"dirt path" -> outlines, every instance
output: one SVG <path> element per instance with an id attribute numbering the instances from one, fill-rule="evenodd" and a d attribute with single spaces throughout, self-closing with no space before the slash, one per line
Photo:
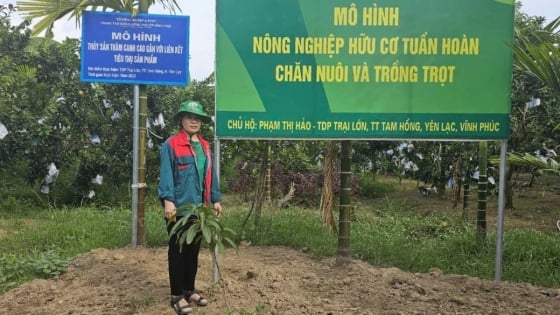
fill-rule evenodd
<path id="1" fill-rule="evenodd" d="M 429 314 L 558 314 L 560 310 L 560 290 L 543 288 L 525 284 L 499 283 L 461 275 L 444 275 L 436 269 L 426 274 L 407 273 L 395 268 L 376 268 L 361 261 L 355 260 L 345 268 L 334 267 L 334 258 L 316 261 L 303 252 L 281 247 L 260 247 L 242 246 L 238 254 L 229 252 L 219 258 L 224 281 L 220 285 L 210 286 L 210 271 L 211 259 L 207 249 L 201 253 L 201 264 L 197 285 L 211 302 L 207 307 L 195 309 L 195 314 Z M 168 283 L 166 263 L 166 248 L 124 248 L 115 250 L 97 249 L 76 258 L 66 272 L 58 279 L 36 280 L 7 292 L 0 297 L 0 313 L 5 314 L 174 314 L 168 303 Z"/>

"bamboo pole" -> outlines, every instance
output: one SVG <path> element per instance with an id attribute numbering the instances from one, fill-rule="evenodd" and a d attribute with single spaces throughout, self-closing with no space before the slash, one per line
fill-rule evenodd
<path id="1" fill-rule="evenodd" d="M 337 253 L 336 264 L 339 265 L 347 264 L 350 260 L 351 256 L 350 243 L 350 226 L 351 204 L 351 141 L 349 140 L 342 141 L 341 156 L 341 185 L 339 219 L 339 229 Z"/>

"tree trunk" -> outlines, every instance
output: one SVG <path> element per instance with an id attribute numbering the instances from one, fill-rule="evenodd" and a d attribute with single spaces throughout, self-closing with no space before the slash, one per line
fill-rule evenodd
<path id="1" fill-rule="evenodd" d="M 465 177 L 465 179 L 463 187 L 463 217 L 466 217 L 467 210 L 468 210 L 470 194 L 470 174 L 467 173 Z"/>
<path id="2" fill-rule="evenodd" d="M 508 165 L 507 167 L 506 165 L 505 184 L 505 208 L 508 209 L 514 209 L 513 200 L 513 183 L 512 179 L 514 171 L 514 167 L 510 165 Z"/>
<path id="3" fill-rule="evenodd" d="M 266 175 L 265 179 L 266 185 L 266 200 L 267 204 L 270 204 L 272 200 L 272 195 L 271 174 L 271 166 L 269 162 L 268 164 L 268 157 L 270 156 L 271 148 L 274 144 L 274 141 L 270 141 L 267 146 L 267 152 L 266 171 Z"/>
<path id="4" fill-rule="evenodd" d="M 262 212 L 262 207 L 265 196 L 266 178 L 266 171 L 268 168 L 268 162 L 269 146 L 270 142 L 265 140 L 263 146 L 261 163 L 258 181 L 257 183 L 257 187 L 255 195 L 255 204 L 254 202 L 255 210 L 255 214 L 257 220 Z"/>
<path id="5" fill-rule="evenodd" d="M 446 187 L 445 171 L 442 167 L 441 165 L 442 149 L 442 145 L 440 142 L 438 152 L 436 155 L 437 158 L 434 161 L 434 174 L 436 174 L 436 179 L 434 184 L 436 185 L 439 198 L 443 199 L 445 195 L 445 185 Z"/>
<path id="6" fill-rule="evenodd" d="M 341 158 L 341 187 L 339 211 L 339 231 L 337 253 L 336 264 L 341 265 L 349 263 L 351 258 L 350 243 L 350 229 L 351 199 L 351 141 L 349 140 L 342 141 Z"/>
<path id="7" fill-rule="evenodd" d="M 245 225 L 253 211 L 255 212 L 255 222 L 259 222 L 258 221 L 262 212 L 262 207 L 265 195 L 266 172 L 268 165 L 268 160 L 269 148 L 270 144 L 269 141 L 264 141 L 264 145 L 262 151 L 262 155 L 261 164 L 259 172 L 259 176 L 257 180 L 255 192 L 255 199 L 250 210 L 244 220 L 241 226 L 245 226 Z"/>
<path id="8" fill-rule="evenodd" d="M 453 208 L 457 208 L 458 204 L 459 204 L 461 192 L 462 174 L 462 159 L 460 155 L 457 157 L 454 162 L 453 168 L 453 179 L 454 183 L 453 188 L 454 201 Z"/>
<path id="9" fill-rule="evenodd" d="M 334 198 L 334 187 L 335 166 L 338 148 L 336 141 L 330 140 L 327 144 L 327 150 L 325 160 L 323 174 L 324 172 L 324 179 L 321 197 L 320 207 L 323 223 L 327 226 L 328 230 L 336 232 L 336 225 L 333 214 Z"/>
<path id="10" fill-rule="evenodd" d="M 479 168 L 478 191 L 478 200 L 477 223 L 477 240 L 481 242 L 485 241 L 487 236 L 487 224 L 486 220 L 487 214 L 487 191 L 488 187 L 487 166 L 487 151 L 488 149 L 486 140 L 479 143 Z"/>

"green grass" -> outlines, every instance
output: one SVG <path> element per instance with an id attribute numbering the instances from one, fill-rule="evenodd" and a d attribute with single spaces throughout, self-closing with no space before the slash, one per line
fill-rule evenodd
<path id="1" fill-rule="evenodd" d="M 0 244 L 0 293 L 21 283 L 36 278 L 47 278 L 59 275 L 66 267 L 71 259 L 77 255 L 99 247 L 112 249 L 126 246 L 131 243 L 131 210 L 122 208 L 110 209 L 98 209 L 89 207 L 69 209 L 33 209 L 29 207 L 9 208 L 2 207 L 0 211 L 0 231 L 4 231 Z M 152 246 L 165 246 L 167 239 L 164 220 L 159 210 L 146 210 L 145 215 L 146 228 L 145 233 L 148 244 Z"/>
<path id="2" fill-rule="evenodd" d="M 318 217 L 316 211 L 305 209 L 295 209 L 291 210 L 280 210 L 276 211 L 272 214 L 263 214 L 256 223 L 254 217 L 250 219 L 245 227 L 240 226 L 247 213 L 240 211 L 230 212 L 223 220 L 226 225 L 237 231 L 240 240 L 248 240 L 254 245 L 264 246 L 277 245 L 287 246 L 297 249 L 314 248 L 313 253 L 320 257 L 335 254 L 336 246 L 336 237 L 328 232 L 323 226 Z"/>
<path id="3" fill-rule="evenodd" d="M 374 198 L 383 197 L 387 193 L 396 191 L 397 183 L 384 182 L 375 177 L 370 174 L 366 176 L 361 176 L 359 180 L 360 182 L 360 196 L 366 196 L 370 198 Z"/>
<path id="4" fill-rule="evenodd" d="M 465 274 L 486 279 L 494 279 L 495 267 L 495 234 L 490 230 L 487 242 L 480 243 L 476 241 L 475 226 L 459 219 L 440 215 L 422 216 L 404 204 L 388 201 L 374 210 L 363 206 L 352 213 L 351 232 L 351 252 L 354 257 L 367 261 L 377 267 L 396 267 L 413 272 L 427 272 L 430 268 L 437 267 L 445 273 Z M 101 209 L 90 207 L 67 209 L 35 209 L 14 203 L 9 207 L 0 207 L 0 293 L 31 279 L 56 277 L 65 269 L 70 259 L 81 253 L 100 247 L 112 249 L 129 245 L 131 238 L 131 211 L 127 208 Z M 323 225 L 317 210 L 301 209 L 265 210 L 257 222 L 253 216 L 242 226 L 248 209 L 229 206 L 222 219 L 223 223 L 237 232 L 239 240 L 250 241 L 252 245 L 266 246 L 279 245 L 304 250 L 316 258 L 336 255 L 337 245 L 337 235 L 329 232 Z M 560 233 L 548 234 L 534 230 L 512 229 L 504 233 L 504 252 L 502 280 L 531 283 L 548 287 L 560 287 Z M 145 233 L 147 246 L 166 246 L 167 238 L 164 222 L 159 204 L 154 201 L 147 201 L 145 216 Z"/>

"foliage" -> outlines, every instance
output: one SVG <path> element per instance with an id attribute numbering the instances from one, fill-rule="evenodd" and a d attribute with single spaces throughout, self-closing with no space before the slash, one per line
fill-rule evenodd
<path id="1" fill-rule="evenodd" d="M 277 245 L 288 246 L 297 249 L 310 250 L 310 252 L 318 257 L 331 256 L 335 254 L 336 250 L 336 236 L 329 232 L 323 225 L 318 211 L 313 211 L 303 208 L 292 208 L 270 213 L 264 213 L 260 218 L 257 225 L 252 219 L 243 226 L 244 217 L 244 213 L 240 211 L 230 210 L 224 218 L 224 221 L 235 230 L 236 230 L 241 240 L 248 241 L 257 246 L 264 246 Z M 303 233 L 293 233 L 296 231 L 306 231 Z"/>
<path id="2" fill-rule="evenodd" d="M 37 274 L 42 277 L 47 278 L 55 277 L 61 275 L 68 265 L 71 259 L 69 258 L 64 258 L 60 257 L 60 254 L 53 250 L 48 250 L 48 251 L 40 253 L 38 258 L 34 260 L 31 264 Z"/>
<path id="3" fill-rule="evenodd" d="M 12 38 L 8 46 L 0 45 L 0 54 L 6 55 L 1 61 L 7 71 L 6 75 L 1 77 L 7 84 L 0 85 L 0 119 L 7 127 L 9 134 L 0 144 L 0 167 L 10 169 L 17 165 L 16 171 L 31 184 L 39 184 L 47 173 L 47 166 L 52 162 L 60 168 L 88 151 L 83 149 L 89 142 L 91 134 L 99 123 L 94 110 L 98 107 L 90 104 L 95 101 L 96 93 L 91 86 L 79 82 L 79 61 L 77 54 L 79 48 L 77 40 L 69 40 L 61 43 L 40 39 L 29 40 L 28 23 L 23 23 L 15 29 L 6 24 L 0 29 L 0 33 Z M 20 47 L 14 51 L 14 42 Z"/>
<path id="4" fill-rule="evenodd" d="M 29 280 L 34 277 L 43 278 L 50 278 L 60 276 L 69 264 L 70 258 L 63 258 L 56 250 L 50 250 L 45 252 L 34 253 L 30 255 L 0 254 L 0 292 L 15 286 L 23 281 Z"/>
<path id="5" fill-rule="evenodd" d="M 53 162 L 61 171 L 58 182 L 51 186 L 51 195 L 36 194 L 46 203 L 59 205 L 87 203 L 113 205 L 118 202 L 118 197 L 128 192 L 131 163 L 132 89 L 128 85 L 84 84 L 79 82 L 79 41 L 73 40 L 57 43 L 50 40 L 30 37 L 29 21 L 14 27 L 3 17 L 0 29 L 0 67 L 4 70 L 0 78 L 0 121 L 8 126 L 10 134 L 0 142 L 0 168 L 12 170 L 28 181 L 35 191 L 42 185 L 48 165 Z M 558 135 L 554 129 L 559 120 L 558 95 L 543 75 L 528 68 L 532 64 L 521 56 L 529 56 L 544 68 L 555 63 L 558 58 L 547 60 L 545 55 L 531 54 L 531 50 L 558 43 L 558 20 L 544 26 L 542 18 L 528 16 L 517 11 L 515 25 L 515 62 L 512 99 L 512 135 L 509 147 L 519 152 L 531 152 L 545 143 L 548 148 L 556 148 Z M 449 167 L 455 155 L 460 152 L 464 160 L 473 161 L 475 150 L 464 143 L 405 142 L 406 148 L 402 148 L 402 142 L 382 141 L 353 141 L 353 170 L 357 173 L 383 173 L 390 172 L 429 183 L 446 182 L 450 175 Z M 325 141 L 273 141 L 271 153 L 271 168 L 274 185 L 272 193 L 277 199 L 286 193 L 293 182 L 296 190 L 293 205 L 313 205 L 317 203 L 321 179 L 321 162 L 324 157 Z M 214 111 L 214 75 L 202 81 L 193 80 L 188 88 L 148 86 L 148 106 L 149 110 L 146 161 L 147 182 L 151 184 L 157 181 L 160 146 L 167 137 L 176 131 L 176 122 L 172 121 L 178 103 L 186 99 L 199 100 L 211 115 Z M 253 192 L 261 144 L 255 140 L 222 140 L 220 144 L 220 163 L 223 167 L 221 183 L 225 190 L 241 193 L 246 201 Z M 63 16 L 79 19 L 83 9 L 97 6 L 118 11 L 138 11 L 140 3 L 135 1 L 108 2 L 104 1 L 92 1 L 80 3 L 73 1 L 30 0 L 18 2 L 20 11 L 42 20 L 34 31 L 47 30 L 52 23 Z M 543 106 L 528 109 L 526 103 L 533 96 L 542 100 Z M 213 139 L 214 132 L 211 125 L 204 125 L 202 133 L 208 139 Z M 106 179 L 102 187 L 90 182 L 99 174 Z M 159 1 L 172 11 L 178 8 L 175 1 Z M 4 6 L 2 15 L 9 15 L 15 7 Z M 159 124 L 159 114 L 166 118 L 166 125 Z M 92 136 L 99 136 L 100 143 L 91 143 Z M 356 177 L 353 192 L 359 192 Z M 151 6 L 156 1 L 148 1 L 143 3 Z M 97 197 L 89 197 L 93 190 Z M 469 174 L 467 167 L 462 173 Z"/>
<path id="6" fill-rule="evenodd" d="M 558 144 L 558 134 L 554 129 L 560 119 L 560 109 L 557 104 L 560 99 L 558 61 L 560 57 L 558 47 L 560 36 L 558 32 L 560 25 L 560 19 L 556 19 L 547 25 L 543 25 L 543 18 L 527 16 L 518 11 L 516 15 L 514 43 L 512 47 L 514 60 L 512 89 L 511 134 L 509 146 L 515 152 L 531 152 L 542 147 L 555 148 Z"/>
<path id="7" fill-rule="evenodd" d="M 0 253 L 0 293 L 10 288 L 15 286 L 22 281 L 29 280 L 28 276 L 31 272 L 30 261 L 22 259 L 16 255 L 12 254 Z"/>
<path id="8" fill-rule="evenodd" d="M 59 275 L 66 267 L 69 260 L 77 254 L 83 253 L 95 248 L 112 248 L 123 247 L 130 243 L 131 228 L 130 209 L 124 208 L 118 208 L 99 210 L 92 207 L 51 210 L 40 209 L 24 203 L 20 203 L 17 209 L 0 206 L 0 231 L 5 231 L 0 242 L 0 294 L 6 290 L 37 277 L 42 278 L 47 278 Z M 145 214 L 146 234 L 147 241 L 153 246 L 165 246 L 167 242 L 167 233 L 162 213 L 154 200 L 148 199 L 148 210 Z"/>
<path id="9" fill-rule="evenodd" d="M 506 160 L 509 165 L 515 166 L 523 168 L 527 171 L 537 175 L 542 175 L 544 171 L 560 175 L 560 166 L 558 162 L 551 157 L 543 156 L 538 157 L 529 153 L 508 152 L 507 155 Z M 493 157 L 488 160 L 495 164 L 499 164 L 499 157 Z"/>
<path id="10" fill-rule="evenodd" d="M 127 195 L 132 163 L 132 85 L 125 85 L 80 83 L 79 78 L 79 40 L 67 40 L 62 43 L 40 38 L 31 39 L 28 20 L 12 28 L 8 19 L 0 16 L 0 66 L 4 70 L 0 76 L 0 120 L 8 129 L 8 135 L 0 141 L 0 169 L 25 179 L 40 201 L 53 205 L 78 205 L 89 203 L 116 205 L 123 202 L 122 197 Z M 157 181 L 160 145 L 178 128 L 172 119 L 180 102 L 187 98 L 201 99 L 208 113 L 213 113 L 213 75 L 201 82 L 192 81 L 189 88 L 157 86 L 148 87 L 148 98 L 149 117 L 146 156 L 148 172 L 146 181 L 153 183 Z M 46 183 L 47 168 L 52 162 L 60 172 L 54 182 Z M 204 126 L 203 134 L 209 139 L 213 139 L 213 130 L 208 126 Z M 103 184 L 92 182 L 98 175 L 104 178 Z M 38 193 L 46 187 L 50 188 L 48 194 Z M 161 123 L 160 116 L 168 120 Z"/>
<path id="11" fill-rule="evenodd" d="M 32 279 L 33 277 L 44 278 L 50 278 L 60 276 L 70 262 L 70 258 L 63 258 L 56 250 L 47 250 L 49 251 L 33 253 L 27 255 L 5 254 L 0 254 L 0 292 L 15 286 L 19 283 Z"/>
<path id="12" fill-rule="evenodd" d="M 516 230 L 510 232 L 508 236 L 509 241 L 504 243 L 504 260 L 508 262 L 508 268 L 504 268 L 504 277 L 516 282 L 534 282 L 534 279 L 542 279 L 542 285 L 553 287 L 557 287 L 560 280 L 560 275 L 556 272 L 549 273 L 553 270 L 558 270 L 560 267 L 559 245 L 558 238 L 551 235 L 544 235 L 540 232 L 535 230 Z M 538 247 L 533 245 L 538 243 Z"/>
<path id="13" fill-rule="evenodd" d="M 128 85 L 86 84 L 79 82 L 79 40 L 69 40 L 59 43 L 43 38 L 30 38 L 29 20 L 13 27 L 7 18 L 16 8 L 0 4 L 0 120 L 11 132 L 0 143 L 0 177 L 4 178 L 0 187 L 0 229 L 7 232 L 0 244 L 0 292 L 32 278 L 56 276 L 63 270 L 70 257 L 97 247 L 113 248 L 127 245 L 130 233 L 129 209 L 120 207 L 126 203 L 131 165 L 132 89 Z M 493 234 L 485 243 L 479 244 L 469 223 L 443 216 L 420 217 L 404 202 L 388 202 L 375 210 L 363 205 L 356 205 L 352 218 L 352 249 L 355 256 L 380 266 L 394 266 L 410 271 L 424 272 L 430 267 L 492 279 L 494 264 Z M 510 147 L 516 152 L 532 152 L 543 148 L 558 149 L 557 127 L 560 116 L 558 85 L 558 19 L 547 25 L 540 19 L 516 13 Z M 211 247 L 236 246 L 237 237 L 257 245 L 283 245 L 305 250 L 318 257 L 334 255 L 336 238 L 323 228 L 319 214 L 307 208 L 279 209 L 242 228 L 245 215 L 240 209 L 234 209 L 219 220 L 215 219 L 212 209 L 201 207 L 196 225 L 180 237 L 184 242 L 193 241 L 198 236 Z M 374 180 L 373 174 L 390 172 L 430 183 L 446 181 L 450 174 L 449 167 L 457 154 L 471 161 L 477 150 L 467 143 L 368 141 L 353 141 L 353 170 L 361 176 L 354 179 L 353 192 L 372 197 L 392 188 Z M 291 205 L 314 206 L 319 199 L 325 141 L 274 141 L 271 150 L 271 172 L 275 196 L 282 196 L 293 183 L 296 191 Z M 534 231 L 514 230 L 506 234 L 504 279 L 553 286 L 560 285 L 558 237 Z M 193 80 L 188 88 L 148 86 L 148 120 L 147 179 L 151 184 L 157 181 L 160 145 L 178 128 L 172 119 L 179 103 L 186 99 L 199 100 L 211 115 L 214 111 L 214 75 L 202 81 Z M 225 187 L 248 198 L 254 189 L 262 143 L 256 140 L 225 140 L 220 142 Z M 88 1 L 31 0 L 18 2 L 30 16 L 44 17 L 34 31 L 47 30 L 47 38 L 55 20 L 68 14 L 78 21 L 82 10 L 89 6 L 114 5 L 117 11 L 138 11 L 138 1 Z M 146 211 L 147 240 L 151 245 L 164 246 L 167 241 L 161 210 L 152 199 L 152 211 Z M 513 153 L 509 155 L 509 164 L 529 166 L 541 170 L 557 170 L 557 165 L 526 153 Z M 46 196 L 37 192 L 52 161 L 60 170 L 57 182 L 51 185 L 52 194 Z M 206 139 L 213 139 L 214 131 L 210 125 L 204 125 L 202 133 Z M 102 189 L 90 181 L 98 174 L 106 179 Z M 541 99 L 541 107 L 529 107 L 528 100 Z M 98 199 L 88 199 L 87 195 L 94 188 L 98 193 Z M 88 208 L 67 208 L 63 205 L 87 204 Z M 175 1 L 160 1 L 172 8 L 178 8 Z M 489 143 L 490 155 L 497 152 L 496 146 Z M 167 121 L 163 126 L 159 120 L 160 113 Z M 99 137 L 99 142 L 91 142 L 94 135 Z M 361 193 L 357 188 L 361 177 Z"/>
<path id="14" fill-rule="evenodd" d="M 236 233 L 231 229 L 225 226 L 214 213 L 214 208 L 201 205 L 196 206 L 188 205 L 177 209 L 178 212 L 185 210 L 191 210 L 195 218 L 194 219 L 190 216 L 185 216 L 176 221 L 170 233 L 170 237 L 175 235 L 180 248 L 194 242 L 201 242 L 209 247 L 210 253 L 214 253 L 217 248 L 221 252 L 225 251 L 225 246 L 228 245 L 237 250 L 237 245 L 235 241 Z M 191 227 L 185 228 L 185 227 L 192 221 Z"/>
<path id="15" fill-rule="evenodd" d="M 447 273 L 467 274 L 487 279 L 494 279 L 495 235 L 490 232 L 487 242 L 479 244 L 472 225 L 455 216 L 439 215 L 421 215 L 404 200 L 387 200 L 381 205 L 373 208 L 367 204 L 356 204 L 352 217 L 351 228 L 352 256 L 369 262 L 376 266 L 391 266 L 414 272 L 427 272 L 429 268 L 436 267 Z M 122 208 L 100 210 L 89 207 L 45 211 L 28 207 L 17 212 L 8 212 L 0 207 L 0 229 L 7 232 L 0 243 L 0 293 L 34 277 L 49 277 L 62 270 L 68 258 L 95 248 L 113 248 L 127 246 L 130 236 L 130 210 Z M 316 257 L 332 256 L 336 254 L 336 236 L 326 230 L 322 224 L 320 212 L 304 208 L 279 209 L 263 213 L 258 224 L 251 220 L 242 228 L 247 209 L 231 205 L 220 219 L 220 223 L 232 229 L 237 234 L 230 239 L 236 243 L 241 240 L 260 246 L 277 245 L 286 246 L 305 251 Z M 504 235 L 504 280 L 529 282 L 534 284 L 552 287 L 560 286 L 560 244 L 557 236 L 527 229 L 509 229 Z M 152 246 L 165 246 L 168 240 L 161 208 L 156 199 L 149 199 L 146 215 L 147 242 Z M 212 210 L 208 209 L 207 217 L 213 217 Z"/>
<path id="16" fill-rule="evenodd" d="M 493 279 L 495 268 L 495 234 L 490 233 L 486 242 L 480 244 L 477 240 L 474 225 L 457 217 L 449 217 L 444 215 L 422 216 L 411 208 L 405 201 L 388 201 L 372 213 L 370 208 L 357 206 L 352 217 L 351 232 L 352 255 L 379 267 L 395 267 L 411 272 L 426 272 L 431 268 L 438 268 L 447 273 L 465 274 L 486 279 Z M 320 213 L 304 209 L 289 209 L 261 215 L 258 225 L 251 223 L 240 231 L 241 238 L 258 246 L 281 245 L 305 251 L 319 258 L 336 255 L 336 237 L 322 227 Z M 558 266 L 560 254 L 560 247 L 557 236 L 535 231 L 520 229 L 511 229 L 505 235 L 504 263 L 503 280 L 508 281 L 521 281 L 556 288 L 560 283 L 560 272 Z M 231 221 L 228 225 L 241 227 L 243 213 L 228 213 L 227 220 Z M 527 272 L 535 267 L 536 273 Z"/>
<path id="17" fill-rule="evenodd" d="M 395 191 L 395 188 L 393 184 L 380 181 L 372 174 L 365 174 L 360 177 L 359 183 L 360 189 L 359 195 L 364 197 L 371 198 L 379 198 L 385 196 L 386 193 Z"/>
<path id="18" fill-rule="evenodd" d="M 11 3 L 7 3 L 9 4 L 0 4 L 0 16 L 7 17 L 11 15 L 12 13 L 17 11 L 17 6 Z"/>
<path id="19" fill-rule="evenodd" d="M 101 0 L 80 1 L 68 0 L 19 0 L 17 2 L 21 12 L 25 13 L 28 19 L 39 19 L 33 32 L 36 35 L 46 30 L 46 37 L 53 37 L 52 30 L 56 21 L 65 16 L 69 15 L 67 19 L 76 19 L 76 25 L 79 25 L 82 12 L 87 9 L 95 11 L 99 9 L 107 10 L 108 9 L 118 12 L 129 12 L 136 14 L 139 12 L 147 12 L 147 8 L 155 4 L 156 0 L 146 0 L 142 1 L 132 0 L 113 1 Z M 157 0 L 173 13 L 177 10 L 181 11 L 176 0 Z"/>
<path id="20" fill-rule="evenodd" d="M 516 42 L 513 48 L 515 64 L 513 65 L 520 70 L 526 72 L 542 82 L 549 89 L 556 95 L 560 95 L 560 52 L 557 45 L 560 41 L 560 36 L 557 31 L 560 30 L 560 16 L 543 27 L 538 22 L 527 17 L 527 21 L 520 21 L 526 28 L 516 27 Z M 527 28 L 533 28 L 533 32 L 526 32 Z M 540 27 L 533 27 L 536 23 Z"/>
<path id="21" fill-rule="evenodd" d="M 311 151 L 316 150 L 322 154 L 321 148 L 316 144 L 301 141 L 289 143 L 285 142 L 274 142 L 270 160 L 270 177 L 272 189 L 272 197 L 277 200 L 282 198 L 292 187 L 296 190 L 290 204 L 302 206 L 315 206 L 319 204 L 324 175 L 320 165 L 309 162 L 309 157 L 303 156 L 307 150 L 309 155 Z M 228 191 L 238 194 L 246 201 L 254 194 L 259 173 L 260 161 L 260 155 L 254 153 L 252 157 L 243 158 L 239 157 L 235 160 L 235 169 L 230 167 L 226 178 Z M 359 177 L 354 175 L 352 179 L 352 193 L 356 195 L 359 191 Z M 338 194 L 340 190 L 340 177 L 335 175 L 333 186 L 333 193 Z M 340 165 L 336 163 L 335 173 L 339 174 Z M 238 156 L 246 156 L 241 151 Z"/>

